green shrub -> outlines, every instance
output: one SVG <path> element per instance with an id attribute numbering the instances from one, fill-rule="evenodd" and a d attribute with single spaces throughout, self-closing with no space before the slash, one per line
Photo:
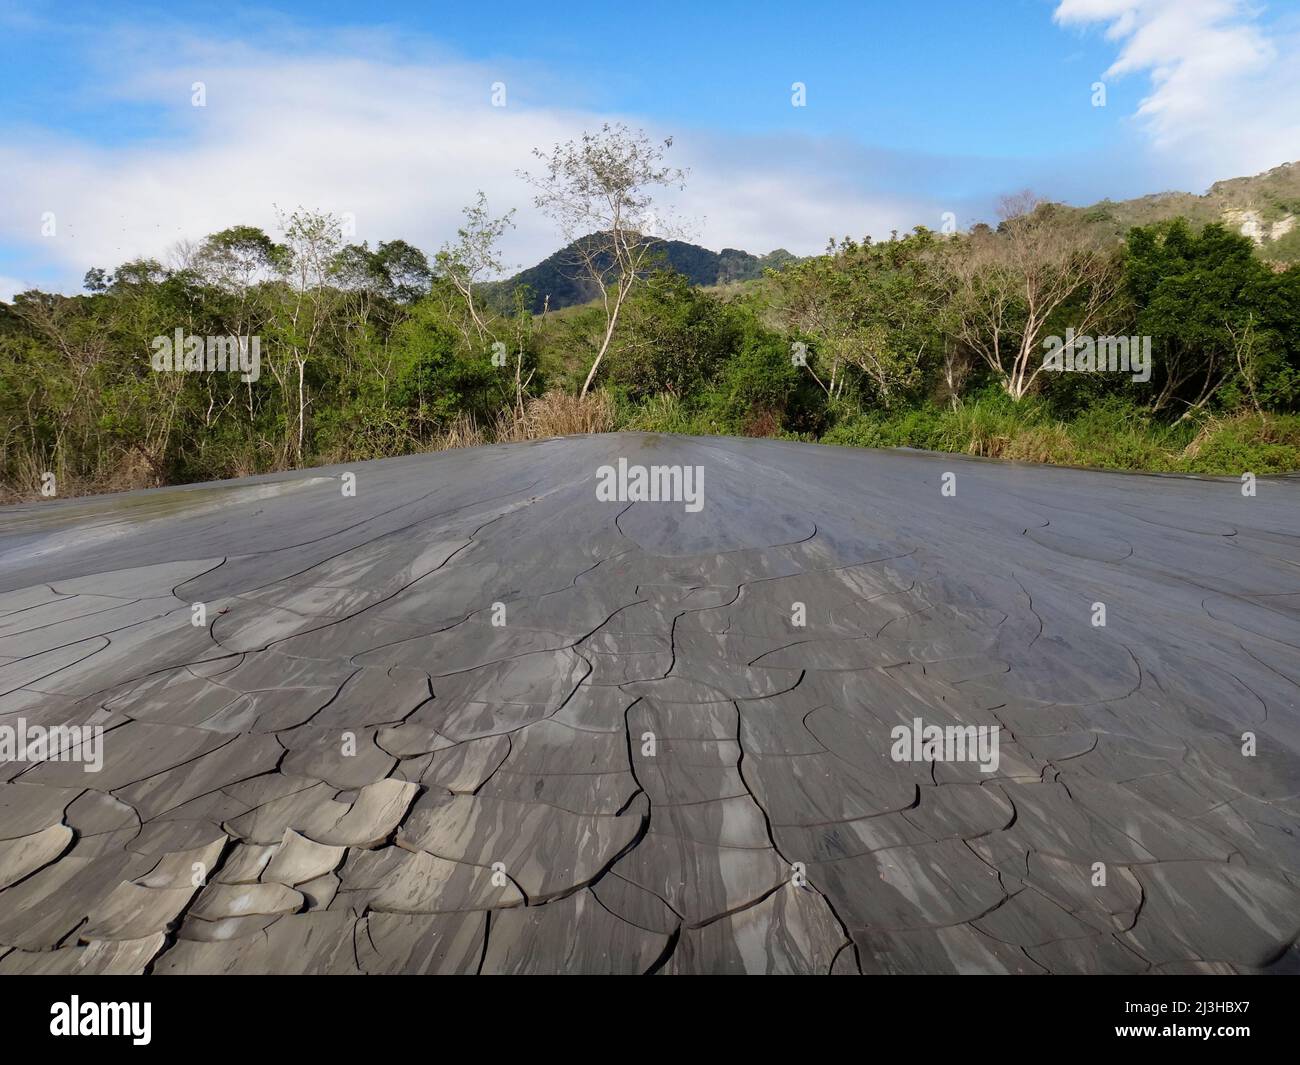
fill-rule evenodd
<path id="1" fill-rule="evenodd" d="M 679 397 L 666 393 L 650 397 L 639 403 L 621 407 L 618 429 L 628 431 L 671 433 L 689 435 L 708 435 L 716 431 L 698 411 L 691 411 Z"/>
<path id="2" fill-rule="evenodd" d="M 657 273 L 629 298 L 609 353 L 608 380 L 636 400 L 665 392 L 680 395 L 695 393 L 703 382 L 713 377 L 722 361 L 735 349 L 738 338 L 737 322 L 726 306 L 715 297 L 694 287 L 679 273 Z"/>
<path id="3" fill-rule="evenodd" d="M 864 414 L 842 419 L 820 438 L 822 443 L 844 446 L 870 448 L 875 448 L 891 446 L 882 435 L 880 421 Z"/>
<path id="4" fill-rule="evenodd" d="M 1186 472 L 1233 476 L 1249 471 L 1258 474 L 1285 473 L 1300 470 L 1300 416 L 1248 414 L 1210 423 L 1184 451 L 1177 463 L 1177 469 Z"/>

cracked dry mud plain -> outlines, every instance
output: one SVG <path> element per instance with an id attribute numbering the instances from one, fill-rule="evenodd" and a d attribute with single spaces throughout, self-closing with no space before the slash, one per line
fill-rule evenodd
<path id="1" fill-rule="evenodd" d="M 0 724 L 102 724 L 104 765 L 97 775 L 70 761 L 0 765 L 0 973 L 1041 972 L 1296 971 L 1300 914 L 1300 534 L 1300 482 L 1262 479 L 1254 499 L 1233 483 L 1002 465 L 946 456 L 626 434 L 491 447 L 355 465 L 357 498 L 340 495 L 341 470 L 0 509 Z M 703 465 L 705 505 L 597 502 L 595 469 L 622 456 L 632 463 Z M 1001 726 L 1000 765 L 894 762 L 889 729 L 914 721 Z M 957 473 L 957 496 L 940 495 L 943 471 Z M 1107 626 L 1092 627 L 1092 603 L 1106 603 Z M 194 602 L 206 604 L 207 627 L 190 624 Z M 1242 756 L 1244 732 L 1257 735 L 1257 755 Z M 806 604 L 806 627 L 791 625 L 795 602 Z"/>

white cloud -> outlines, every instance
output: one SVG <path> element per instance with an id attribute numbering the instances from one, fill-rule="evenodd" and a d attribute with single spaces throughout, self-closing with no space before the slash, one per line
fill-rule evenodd
<path id="1" fill-rule="evenodd" d="M 16 278 L 0 275 L 0 302 L 11 303 L 16 294 L 30 289 L 32 286 Z"/>
<path id="2" fill-rule="evenodd" d="M 1153 86 L 1137 117 L 1156 151 L 1131 142 L 1082 157 L 1066 147 L 1053 159 L 972 158 L 886 151 L 844 138 L 732 134 L 706 129 L 661 128 L 637 116 L 554 106 L 553 100 L 590 98 L 590 86 L 557 82 L 553 71 L 517 61 L 467 63 L 427 41 L 352 30 L 312 36 L 283 21 L 257 33 L 257 45 L 163 29 L 101 31 L 85 37 L 77 68 L 87 77 L 66 87 L 70 114 L 119 111 L 151 136 L 120 140 L 0 127 L 0 168 L 7 188 L 0 200 L 0 245 L 10 252 L 3 271 L 67 291 L 78 290 L 84 270 L 146 256 L 166 260 L 170 247 L 241 222 L 276 229 L 276 209 L 303 206 L 355 215 L 358 240 L 406 239 L 430 253 L 455 234 L 462 208 L 482 188 L 494 213 L 519 208 L 505 251 L 511 266 L 530 265 L 556 250 L 561 237 L 537 210 L 516 171 L 536 164 L 530 152 L 617 119 L 675 139 L 669 160 L 692 170 L 685 194 L 672 198 L 676 214 L 699 221 L 691 237 L 713 249 L 820 251 L 830 235 L 883 236 L 923 223 L 937 228 L 947 210 L 964 226 L 989 214 L 997 195 L 1029 184 L 1042 194 L 1086 203 L 1103 195 L 1135 195 L 1169 181 L 1196 189 L 1215 179 L 1259 171 L 1300 153 L 1300 70 L 1292 37 L 1263 25 L 1235 0 L 1060 0 L 1054 18 L 1066 26 L 1104 25 L 1119 51 L 1107 77 L 1147 73 Z M 193 81 L 205 82 L 207 107 L 190 106 Z M 491 85 L 507 85 L 508 107 L 491 107 Z M 58 236 L 41 237 L 42 214 L 53 211 Z"/>
<path id="3" fill-rule="evenodd" d="M 30 131 L 8 131 L 0 142 L 0 167 L 10 187 L 0 207 L 0 237 L 67 277 L 64 289 L 73 288 L 90 265 L 111 268 L 138 255 L 164 259 L 172 245 L 243 222 L 275 231 L 276 208 L 310 207 L 355 215 L 357 240 L 405 239 L 431 253 L 454 234 L 462 208 L 483 188 L 495 213 L 519 207 L 506 250 L 509 263 L 529 266 L 558 248 L 559 235 L 536 209 L 517 171 L 537 164 L 530 152 L 622 116 L 546 108 L 537 104 L 539 72 L 523 69 L 513 74 L 436 55 L 396 58 L 383 47 L 290 52 L 181 39 L 148 51 L 115 41 L 125 55 L 100 91 L 108 98 L 156 110 L 158 135 L 147 142 L 107 147 Z M 655 129 L 677 134 L 670 160 L 693 171 L 679 213 L 701 220 L 694 237 L 711 247 L 734 246 L 761 253 L 778 246 L 804 253 L 820 250 L 831 233 L 903 230 L 935 213 L 920 197 L 895 193 L 847 178 L 848 158 L 839 169 L 808 166 L 806 159 L 836 154 L 821 146 Z M 490 86 L 506 81 L 508 107 L 491 107 Z M 57 236 L 40 238 L 43 213 L 54 212 Z M 193 81 L 205 85 L 206 107 L 190 106 Z"/>
<path id="4" fill-rule="evenodd" d="M 1151 136 L 1156 152 L 1183 162 L 1183 170 L 1205 184 L 1217 178 L 1255 173 L 1300 157 L 1300 35 L 1291 23 L 1264 24 L 1259 6 L 1239 0 L 1061 0 L 1053 17 L 1063 25 L 1106 24 L 1106 37 L 1119 45 L 1119 54 L 1104 77 L 1149 74 L 1152 87 L 1135 114 L 1139 125 Z"/>

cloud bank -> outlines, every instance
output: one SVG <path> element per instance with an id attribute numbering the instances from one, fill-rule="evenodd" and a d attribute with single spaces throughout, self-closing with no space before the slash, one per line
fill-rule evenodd
<path id="1" fill-rule="evenodd" d="M 11 188 L 0 209 L 0 239 L 50 263 L 74 284 L 89 266 L 111 267 L 141 255 L 165 260 L 169 247 L 242 222 L 275 231 L 277 210 L 307 206 L 354 218 L 356 239 L 374 242 L 401 237 L 431 253 L 454 234 L 462 209 L 482 188 L 494 213 L 520 208 L 506 247 L 508 261 L 528 266 L 556 250 L 559 238 L 553 226 L 532 207 L 530 189 L 517 172 L 538 165 L 530 150 L 577 136 L 602 122 L 624 120 L 660 136 L 674 134 L 671 162 L 692 170 L 687 192 L 673 207 L 692 221 L 692 237 L 711 247 L 734 246 L 761 253 L 782 246 L 802 254 L 820 250 L 829 236 L 844 231 L 882 235 L 937 215 L 936 206 L 911 192 L 869 186 L 821 163 L 839 153 L 826 143 L 717 136 L 705 131 L 661 130 L 635 117 L 539 106 L 527 70 L 517 80 L 496 69 L 431 55 L 419 59 L 300 51 L 288 61 L 276 50 L 177 39 L 164 48 L 136 52 L 136 61 L 101 89 L 129 106 L 152 108 L 161 134 L 144 143 L 104 146 L 36 131 L 10 131 L 0 143 L 0 168 Z M 492 106 L 492 85 L 504 79 L 506 107 Z M 195 82 L 202 82 L 205 106 L 192 106 Z"/>
<path id="2" fill-rule="evenodd" d="M 1106 36 L 1120 48 L 1104 78 L 1147 75 L 1151 86 L 1133 118 L 1149 136 L 1157 153 L 1176 160 L 1199 186 L 1220 178 L 1257 173 L 1300 156 L 1300 25 L 1284 18 L 1266 25 L 1262 7 L 1244 0 L 1061 0 L 1053 15 L 1060 25 L 1080 27 L 1104 25 Z"/>
<path id="3" fill-rule="evenodd" d="M 1110 147 L 1105 158 L 1082 159 L 1066 145 L 1054 159 L 972 158 L 871 148 L 847 137 L 744 136 L 706 129 L 660 128 L 642 116 L 552 106 L 551 100 L 591 97 L 527 62 L 468 63 L 427 41 L 351 31 L 307 36 L 287 24 L 259 36 L 257 44 L 166 29 L 123 29 L 92 35 L 82 56 L 64 55 L 74 93 L 89 98 L 105 113 L 136 115 L 135 136 L 74 135 L 33 127 L 0 129 L 0 168 L 7 189 L 0 201 L 0 300 L 31 285 L 77 291 L 84 271 L 146 256 L 166 261 L 171 247 L 235 224 L 253 224 L 275 233 L 277 212 L 301 206 L 332 211 L 355 219 L 355 240 L 405 239 L 431 253 L 453 236 L 464 207 L 483 189 L 495 214 L 519 208 L 504 250 L 509 265 L 530 265 L 556 250 L 560 236 L 533 205 L 518 171 L 536 164 L 530 149 L 548 147 L 607 121 L 622 121 L 674 139 L 670 162 L 691 169 L 686 192 L 671 202 L 672 213 L 695 221 L 689 237 L 707 246 L 814 253 L 832 236 L 883 236 L 921 224 L 939 227 L 944 212 L 954 212 L 960 227 L 989 216 L 999 194 L 1024 186 L 1073 202 L 1153 191 L 1168 174 L 1197 189 L 1218 178 L 1258 171 L 1300 153 L 1300 70 L 1293 34 L 1266 31 L 1251 10 L 1234 0 L 1061 0 L 1054 17 L 1065 28 L 1103 27 L 1119 51 L 1106 77 L 1149 76 L 1152 88 L 1133 120 L 1141 140 Z M 496 82 L 505 84 L 506 107 L 491 104 Z M 192 106 L 193 83 L 202 82 L 206 106 Z"/>

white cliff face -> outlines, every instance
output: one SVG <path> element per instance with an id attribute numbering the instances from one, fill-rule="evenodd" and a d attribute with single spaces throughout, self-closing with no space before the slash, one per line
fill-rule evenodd
<path id="1" fill-rule="evenodd" d="M 1232 209 L 1224 211 L 1223 218 L 1229 224 L 1237 227 L 1241 234 L 1248 237 L 1257 245 L 1262 244 L 1265 227 L 1257 211 Z"/>
<path id="2" fill-rule="evenodd" d="M 1227 224 L 1237 227 L 1241 234 L 1248 237 L 1257 245 L 1277 240 L 1294 228 L 1296 219 L 1291 213 L 1271 224 L 1263 220 L 1258 211 L 1246 209 L 1230 209 L 1224 211 L 1222 217 Z"/>

